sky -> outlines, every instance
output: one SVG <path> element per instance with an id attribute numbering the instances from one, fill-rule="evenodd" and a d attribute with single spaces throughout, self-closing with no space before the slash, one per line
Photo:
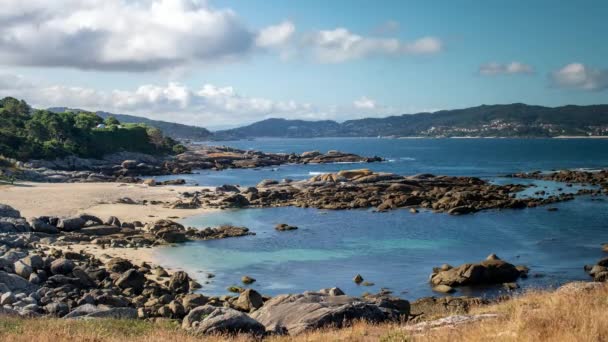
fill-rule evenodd
<path id="1" fill-rule="evenodd" d="M 273 117 L 314 120 L 345 120 L 461 108 L 480 105 L 519 102 L 547 106 L 600 104 L 608 102 L 608 1 L 498 0 L 402 1 L 340 0 L 325 1 L 127 0 L 3 0 L 0 9 L 0 95 L 22 98 L 38 109 L 58 106 L 136 115 L 217 129 L 237 126 Z"/>

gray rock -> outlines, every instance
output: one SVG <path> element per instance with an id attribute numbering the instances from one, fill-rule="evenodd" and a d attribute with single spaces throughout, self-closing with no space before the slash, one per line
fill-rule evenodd
<path id="1" fill-rule="evenodd" d="M 14 267 L 15 273 L 25 279 L 29 279 L 29 278 L 33 271 L 32 267 L 31 267 L 23 262 L 22 260 L 19 260 L 14 263 Z"/>
<path id="2" fill-rule="evenodd" d="M 127 289 L 129 288 L 133 289 L 136 293 L 140 293 L 143 289 L 146 278 L 143 274 L 135 269 L 130 269 L 119 277 L 115 282 L 117 286 L 123 289 Z"/>
<path id="3" fill-rule="evenodd" d="M 79 230 L 83 227 L 86 222 L 86 221 L 79 217 L 68 217 L 70 218 L 65 218 L 60 220 L 58 225 L 56 226 L 61 230 L 67 232 L 71 232 Z"/>
<path id="4" fill-rule="evenodd" d="M 247 289 L 241 293 L 236 301 L 233 305 L 238 309 L 244 311 L 248 312 L 253 311 L 259 308 L 264 304 L 262 296 L 256 291 L 252 289 Z"/>
<path id="5" fill-rule="evenodd" d="M 50 234 L 58 234 L 59 232 L 58 228 L 46 222 L 45 222 L 39 218 L 33 218 L 29 221 L 33 231 L 36 232 Z"/>
<path id="6" fill-rule="evenodd" d="M 43 269 L 44 267 L 44 262 L 41 256 L 34 254 L 32 254 L 22 259 L 22 260 L 25 264 L 30 266 L 32 269 L 36 270 Z"/>
<path id="7" fill-rule="evenodd" d="M 171 277 L 169 281 L 169 289 L 174 292 L 181 293 L 186 293 L 190 290 L 189 281 L 190 279 L 186 272 L 179 271 L 174 273 Z"/>
<path id="8" fill-rule="evenodd" d="M 21 217 L 20 212 L 10 206 L 4 204 L 0 204 L 0 217 L 19 218 Z"/>
<path id="9" fill-rule="evenodd" d="M 389 318 L 387 314 L 376 305 L 364 302 L 357 298 L 345 296 L 329 296 L 317 293 L 309 293 L 293 295 L 280 295 L 269 300 L 259 309 L 252 313 L 251 317 L 261 323 L 270 331 L 279 331 L 286 330 L 291 336 L 305 331 L 329 326 L 340 327 L 353 321 L 364 320 L 374 323 L 382 322 Z"/>
<path id="10" fill-rule="evenodd" d="M 67 304 L 59 302 L 54 302 L 44 306 L 44 310 L 49 314 L 55 316 L 60 317 L 64 316 L 69 313 L 69 308 Z"/>
<path id="11" fill-rule="evenodd" d="M 183 320 L 182 327 L 201 334 L 231 334 L 246 333 L 260 336 L 265 333 L 265 327 L 261 324 L 246 314 L 233 309 L 222 307 L 216 307 L 208 305 L 193 309 Z"/>
<path id="12" fill-rule="evenodd" d="M 10 274 L 4 271 L 0 271 L 0 283 L 4 283 L 9 290 L 15 292 L 19 292 L 30 293 L 36 291 L 38 288 L 38 286 L 15 274 Z"/>
<path id="13" fill-rule="evenodd" d="M 209 300 L 208 298 L 200 294 L 186 294 L 182 299 L 182 304 L 187 311 L 188 311 L 197 307 L 205 305 Z"/>
<path id="14" fill-rule="evenodd" d="M 50 266 L 51 273 L 56 275 L 59 274 L 64 274 L 62 275 L 69 274 L 73 270 L 75 266 L 73 262 L 72 261 L 68 259 L 61 258 L 53 261 Z"/>
<path id="15" fill-rule="evenodd" d="M 97 225 L 99 226 L 94 226 L 83 228 L 79 231 L 81 233 L 87 235 L 103 236 L 108 235 L 116 234 L 120 232 L 121 228 L 116 226 L 102 225 Z"/>
<path id="16" fill-rule="evenodd" d="M 74 318 L 82 316 L 86 316 L 86 315 L 100 311 L 104 310 L 103 309 L 96 306 L 97 305 L 89 304 L 84 304 L 75 308 L 70 312 L 66 315 L 65 314 L 64 318 Z"/>
<path id="17" fill-rule="evenodd" d="M 117 319 L 138 319 L 137 309 L 133 308 L 125 307 L 120 307 L 118 308 L 114 308 L 103 310 L 97 311 L 82 317 L 88 319 L 94 318 Z"/>
<path id="18" fill-rule="evenodd" d="M 1 297 L 0 295 L 0 305 L 10 305 L 14 304 L 17 300 L 15 296 L 12 292 L 5 292 L 7 293 L 3 293 Z"/>

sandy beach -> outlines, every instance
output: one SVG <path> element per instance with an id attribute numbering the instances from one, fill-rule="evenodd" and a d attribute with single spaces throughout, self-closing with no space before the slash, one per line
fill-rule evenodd
<path id="1" fill-rule="evenodd" d="M 21 211 L 23 217 L 34 217 L 47 215 L 64 217 L 85 213 L 97 216 L 103 219 L 113 215 L 124 221 L 135 221 L 148 222 L 166 218 L 172 219 L 182 218 L 207 212 L 215 209 L 174 209 L 166 208 L 162 205 L 141 205 L 119 204 L 113 203 L 120 198 L 128 197 L 136 201 L 146 200 L 169 201 L 177 199 L 180 192 L 195 191 L 202 187 L 178 186 L 161 186 L 151 187 L 141 184 L 101 183 L 33 183 L 25 182 L 12 185 L 0 184 L 0 203 L 7 204 Z M 121 257 L 129 260 L 136 264 L 146 263 L 159 264 L 154 252 L 157 248 L 103 248 L 99 245 L 87 244 L 78 244 L 67 247 L 51 246 L 55 248 L 89 253 L 105 261 L 110 257 Z"/>
<path id="2" fill-rule="evenodd" d="M 203 187 L 177 186 L 163 186 L 151 187 L 141 184 L 103 183 L 26 183 L 18 183 L 13 186 L 7 185 L 0 186 L 0 203 L 7 204 L 19 210 L 24 217 L 49 216 L 65 217 L 83 213 L 94 215 L 104 219 L 110 216 L 115 216 L 124 221 L 139 221 L 144 222 L 165 218 L 181 218 L 199 214 L 209 211 L 209 209 L 174 209 L 166 208 L 162 205 L 141 205 L 119 204 L 115 203 L 118 199 L 127 197 L 137 201 L 145 200 L 170 201 L 177 199 L 179 193 L 199 190 Z"/>

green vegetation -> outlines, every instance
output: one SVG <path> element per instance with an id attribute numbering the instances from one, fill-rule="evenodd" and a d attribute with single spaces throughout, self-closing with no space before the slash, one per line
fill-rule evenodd
<path id="1" fill-rule="evenodd" d="M 72 155 L 88 158 L 101 157 L 106 154 L 123 151 L 138 152 L 152 154 L 181 153 L 185 148 L 171 138 L 165 137 L 159 129 L 142 124 L 121 124 L 115 117 L 102 118 L 94 113 L 80 112 L 63 112 L 59 113 L 43 110 L 34 110 L 23 100 L 8 97 L 0 100 L 0 155 L 20 160 L 39 159 L 51 159 Z"/>

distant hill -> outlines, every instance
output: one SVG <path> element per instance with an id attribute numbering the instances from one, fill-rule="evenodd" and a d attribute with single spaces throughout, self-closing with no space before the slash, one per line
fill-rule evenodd
<path id="1" fill-rule="evenodd" d="M 545 107 L 517 103 L 504 105 L 485 105 L 463 109 L 439 111 L 434 113 L 407 114 L 382 118 L 370 118 L 346 121 L 342 123 L 331 121 L 311 121 L 276 119 L 267 119 L 244 127 L 214 132 L 214 139 L 237 139 L 261 137 L 364 137 L 387 136 L 401 137 L 408 136 L 431 137 L 457 137 L 468 136 L 491 137 L 551 137 L 564 135 L 585 136 L 608 135 L 608 105 Z"/>
<path id="2" fill-rule="evenodd" d="M 275 119 L 268 119 L 245 126 L 233 129 L 214 132 L 214 139 L 240 139 L 254 137 L 278 137 L 301 138 L 336 136 L 340 134 L 341 125 L 337 122 L 328 120 L 324 121 L 311 121 L 297 120 Z"/>
<path id="3" fill-rule="evenodd" d="M 121 122 L 126 123 L 143 123 L 161 130 L 165 135 L 175 139 L 188 139 L 197 141 L 210 139 L 212 133 L 206 129 L 201 127 L 187 125 L 163 121 L 147 119 L 147 118 L 137 116 L 122 114 L 116 114 L 100 111 L 94 113 L 105 119 L 111 115 Z M 56 107 L 47 109 L 50 111 L 55 112 L 63 112 L 67 111 L 74 112 L 82 112 L 83 110 L 64 107 Z"/>

